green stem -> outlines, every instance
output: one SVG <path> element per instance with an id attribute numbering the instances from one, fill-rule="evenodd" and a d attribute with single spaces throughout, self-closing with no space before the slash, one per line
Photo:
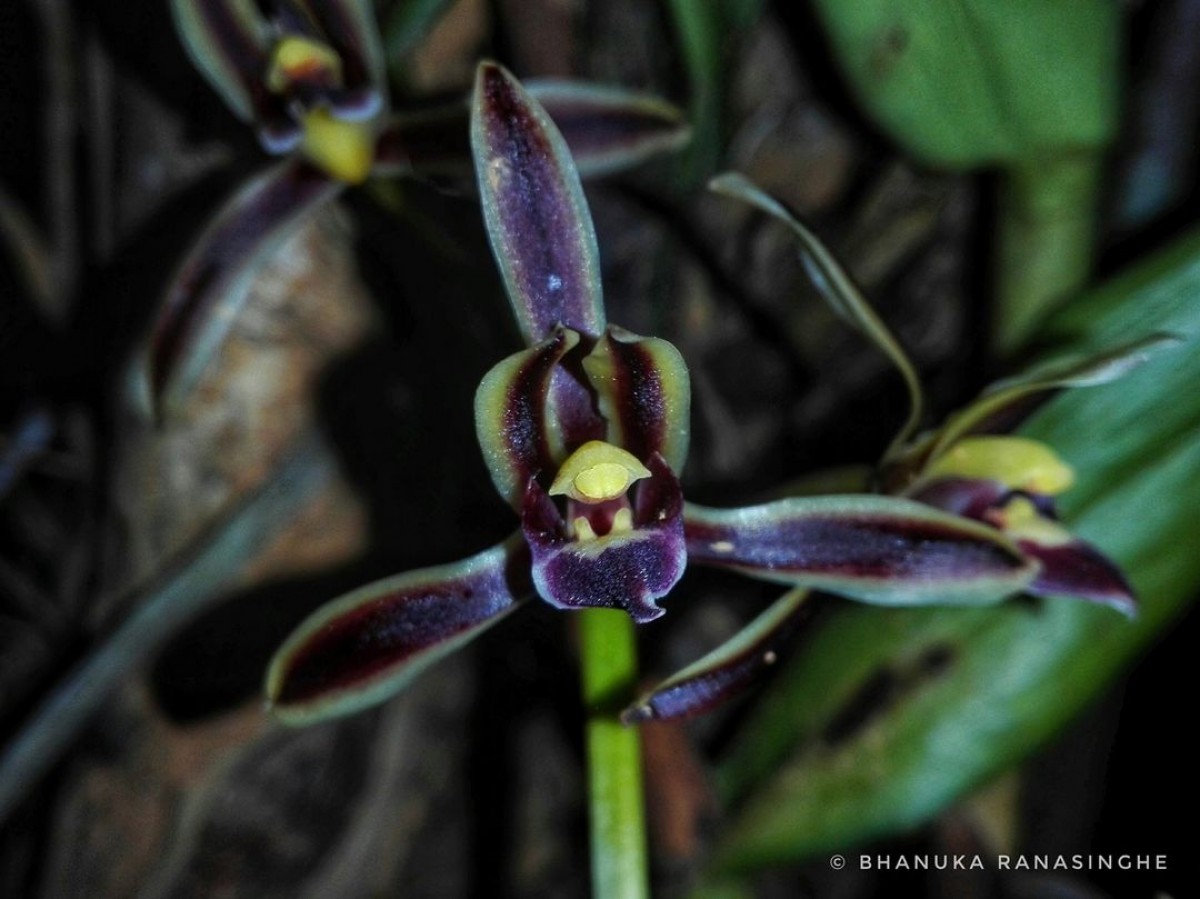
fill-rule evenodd
<path id="1" fill-rule="evenodd" d="M 635 626 L 627 614 L 618 610 L 590 609 L 580 612 L 583 697 L 587 715 L 586 727 L 591 831 L 592 882 L 594 899 L 638 899 L 649 896 L 649 890 L 639 730 L 620 724 L 618 713 L 631 698 L 637 675 Z"/>
<path id="2" fill-rule="evenodd" d="M 1102 175 L 1102 158 L 1098 152 L 1082 151 L 1045 159 L 1021 162 L 1006 171 L 1001 189 L 996 270 L 994 328 L 994 348 L 1001 354 L 1009 354 L 1028 341 L 1049 312 L 1086 283 L 1091 271 L 1096 242 L 1098 204 Z"/>

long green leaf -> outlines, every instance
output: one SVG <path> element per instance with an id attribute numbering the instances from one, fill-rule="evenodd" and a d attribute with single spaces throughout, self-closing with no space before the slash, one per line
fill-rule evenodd
<path id="1" fill-rule="evenodd" d="M 1075 533 L 1097 545 L 1125 568 L 1141 597 L 1140 616 L 1132 623 L 1110 610 L 1063 599 L 974 610 L 847 610 L 824 628 L 782 674 L 722 762 L 720 776 L 724 798 L 739 809 L 717 856 L 720 868 L 739 869 L 804 858 L 917 825 L 986 778 L 1015 763 L 1059 730 L 1179 613 L 1200 587 L 1200 558 L 1190 540 L 1200 497 L 1200 353 L 1165 352 L 1114 386 L 1064 393 L 1046 406 L 1023 430 L 1055 447 L 1078 471 L 1078 485 L 1063 497 L 1064 518 Z M 1155 331 L 1175 332 L 1192 342 L 1200 336 L 1200 233 L 1100 291 L 1080 298 L 1052 322 L 1053 333 L 1086 353 Z"/>

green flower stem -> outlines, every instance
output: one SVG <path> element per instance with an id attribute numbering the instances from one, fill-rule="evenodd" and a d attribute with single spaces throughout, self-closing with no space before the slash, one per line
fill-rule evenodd
<path id="1" fill-rule="evenodd" d="M 1099 152 L 1081 151 L 1043 159 L 1023 161 L 1006 170 L 1001 190 L 996 267 L 994 326 L 994 347 L 1002 356 L 1018 349 L 1032 337 L 1046 315 L 1083 286 L 1089 277 L 1095 252 L 1102 159 Z"/>
<path id="2" fill-rule="evenodd" d="M 649 887 L 639 731 L 621 724 L 617 715 L 631 698 L 637 677 L 635 626 L 627 614 L 618 610 L 588 609 L 579 614 L 583 694 L 587 717 L 586 734 L 588 763 L 593 897 L 597 899 L 638 899 L 649 896 Z"/>

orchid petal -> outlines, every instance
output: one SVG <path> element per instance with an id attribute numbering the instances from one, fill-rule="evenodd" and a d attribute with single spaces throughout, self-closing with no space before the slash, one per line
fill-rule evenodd
<path id="1" fill-rule="evenodd" d="M 997 480 L 959 477 L 946 477 L 920 482 L 905 496 L 916 501 L 955 515 L 982 521 L 988 511 L 1004 501 L 1012 492 L 1010 487 Z"/>
<path id="2" fill-rule="evenodd" d="M 322 607 L 301 624 L 276 653 L 268 672 L 265 690 L 273 713 L 287 725 L 307 724 L 360 710 L 391 697 L 430 665 L 459 648 L 517 608 L 530 592 L 528 551 L 518 534 L 506 542 L 460 562 L 409 572 L 366 585 Z"/>
<path id="3" fill-rule="evenodd" d="M 1178 336 L 1157 332 L 1146 337 L 1116 346 L 1085 358 L 1052 362 L 1020 375 L 997 382 L 989 387 L 973 403 L 950 418 L 928 449 L 927 460 L 933 460 L 944 453 L 963 436 L 981 428 L 993 417 L 1033 394 L 1064 388 L 1102 385 L 1119 379 L 1149 360 L 1158 351 L 1182 342 Z"/>
<path id="4" fill-rule="evenodd" d="M 567 526 L 550 497 L 535 480 L 529 482 L 522 511 L 522 527 L 532 553 L 534 583 L 540 597 L 555 607 L 565 609 L 592 607 L 618 608 L 627 612 L 637 623 L 645 623 L 665 614 L 655 601 L 667 594 L 681 578 L 688 562 L 682 520 L 682 496 L 677 479 L 657 454 L 648 461 L 652 477 L 639 483 L 633 530 L 580 540 L 567 536 Z"/>
<path id="5" fill-rule="evenodd" d="M 340 90 L 330 92 L 331 111 L 339 118 L 350 121 L 362 121 L 374 117 L 387 103 L 383 93 L 387 82 L 382 44 L 371 0 L 308 0 L 307 5 L 326 40 L 342 62 L 343 85 Z"/>
<path id="6" fill-rule="evenodd" d="M 152 329 L 148 351 L 148 400 L 155 411 L 166 401 L 177 402 L 194 386 L 224 340 L 259 268 L 306 222 L 311 214 L 338 194 L 342 186 L 306 162 L 291 160 L 272 168 L 243 186 L 216 215 L 174 276 Z"/>
<path id="7" fill-rule="evenodd" d="M 288 153 L 300 141 L 301 129 L 288 113 L 284 99 L 270 92 L 264 80 L 272 38 L 269 25 L 259 12 L 253 0 L 172 0 L 171 5 L 177 31 L 191 59 L 230 108 L 241 120 L 258 124 L 260 141 L 267 151 L 276 154 Z"/>
<path id="8" fill-rule="evenodd" d="M 810 279 L 835 314 L 869 340 L 892 361 L 904 380 L 909 396 L 909 414 L 885 454 L 885 459 L 896 453 L 909 438 L 920 422 L 923 412 L 923 393 L 919 378 L 907 354 L 824 244 L 781 203 L 761 190 L 740 173 L 725 173 L 711 180 L 708 188 L 719 194 L 741 200 L 770 215 L 787 225 L 800 242 L 800 258 Z"/>
<path id="9" fill-rule="evenodd" d="M 665 340 L 641 337 L 611 325 L 582 364 L 597 395 L 600 413 L 609 423 L 608 442 L 623 447 L 641 460 L 659 452 L 674 471 L 681 472 L 686 458 L 689 438 L 690 382 L 687 366 L 677 349 Z"/>
<path id="10" fill-rule="evenodd" d="M 986 604 L 1022 590 L 1037 573 L 1038 566 L 993 528 L 931 509 L 910 500 L 870 496 L 839 496 L 788 499 L 757 506 L 724 510 L 688 505 L 684 516 L 690 562 L 737 570 L 771 581 L 819 589 L 875 604 L 898 606 Z"/>
<path id="11" fill-rule="evenodd" d="M 475 396 L 475 419 L 478 440 L 497 491 L 515 508 L 520 508 L 529 479 L 542 472 L 554 474 L 554 446 L 562 440 L 552 433 L 556 422 L 547 410 L 548 392 L 552 377 L 564 355 L 577 345 L 580 337 L 574 331 L 559 329 L 554 335 L 537 346 L 511 355 L 492 368 L 483 379 Z"/>
<path id="12" fill-rule="evenodd" d="M 796 626 L 806 615 L 809 590 L 797 588 L 785 594 L 731 638 L 695 662 L 659 684 L 624 711 L 621 717 L 626 724 L 671 720 L 703 714 L 739 695 L 760 679 L 777 661 L 777 650 L 795 630 Z"/>
<path id="13" fill-rule="evenodd" d="M 595 232 L 577 173 L 564 140 L 543 109 L 508 72 L 496 64 L 484 62 L 478 68 L 471 120 L 471 139 L 484 216 L 490 241 L 522 334 L 530 345 L 542 340 L 560 324 L 591 338 L 600 335 L 605 325 Z"/>
<path id="14" fill-rule="evenodd" d="M 581 178 L 597 177 L 630 169 L 654 156 L 680 147 L 690 138 L 690 130 L 678 108 L 650 94 L 571 81 L 530 81 L 523 83 L 530 96 L 540 103 L 561 133 Z M 393 116 L 380 136 L 376 154 L 376 175 L 402 175 L 412 173 L 429 176 L 466 177 L 472 173 L 467 103 L 458 101 L 422 111 Z"/>

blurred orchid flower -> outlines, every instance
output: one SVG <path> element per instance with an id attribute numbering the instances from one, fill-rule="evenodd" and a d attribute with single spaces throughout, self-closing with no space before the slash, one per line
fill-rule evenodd
<path id="1" fill-rule="evenodd" d="M 173 278 L 148 340 L 142 400 L 153 411 L 182 400 L 198 381 L 226 337 L 254 274 L 309 217 L 345 189 L 375 176 L 469 176 L 468 109 L 464 101 L 416 112 L 390 113 L 381 41 L 367 0 L 171 0 L 177 30 L 194 63 L 237 116 L 253 126 L 265 152 L 285 159 L 248 182 L 221 208 Z M 637 92 L 566 81 L 546 81 L 532 88 L 559 123 L 586 174 L 601 175 L 629 168 L 656 154 L 681 146 L 690 135 L 681 113 L 670 104 Z"/>
<path id="2" fill-rule="evenodd" d="M 1011 540 L 1035 564 L 1036 574 L 1021 590 L 1039 597 L 1064 597 L 1106 604 L 1131 617 L 1137 609 L 1133 592 L 1120 569 L 1093 546 L 1073 536 L 1055 515 L 1054 498 L 1072 486 L 1074 471 L 1047 445 L 1021 436 L 987 433 L 1014 407 L 1047 390 L 1109 383 L 1146 361 L 1155 350 L 1179 340 L 1171 335 L 1154 334 L 1089 358 L 1055 363 L 995 384 L 938 429 L 914 438 L 925 405 L 920 382 L 906 353 L 823 244 L 790 211 L 739 174 L 729 173 L 712 180 L 711 190 L 750 204 L 787 225 L 798 239 L 805 271 L 837 315 L 874 343 L 894 363 L 906 383 L 910 398 L 910 412 L 876 469 L 860 476 L 859 490 L 904 497 L 991 527 Z M 626 711 L 627 720 L 669 719 L 697 714 L 747 688 L 776 659 L 776 651 L 802 618 L 807 591 L 795 590 L 781 598 L 740 633 L 691 666 L 656 687 Z"/>
<path id="3" fill-rule="evenodd" d="M 306 723 L 365 707 L 394 693 L 425 667 L 491 626 L 532 595 L 562 609 L 621 608 L 640 624 L 664 614 L 658 603 L 677 584 L 689 562 L 731 569 L 766 580 L 825 590 L 863 601 L 888 605 L 991 603 L 1027 587 L 1039 566 L 996 529 L 909 499 L 866 495 L 796 498 L 737 509 L 712 509 L 684 503 L 678 478 L 688 450 L 689 373 L 678 351 L 664 340 L 638 336 L 606 322 L 593 224 L 567 145 L 544 108 L 503 68 L 486 62 L 478 70 L 472 113 L 471 136 L 485 225 L 527 348 L 501 361 L 483 378 L 475 402 L 477 435 L 495 486 L 520 517 L 520 529 L 503 543 L 459 563 L 403 574 L 361 588 L 316 611 L 281 647 L 269 668 L 266 691 L 275 713 L 287 723 Z"/>

